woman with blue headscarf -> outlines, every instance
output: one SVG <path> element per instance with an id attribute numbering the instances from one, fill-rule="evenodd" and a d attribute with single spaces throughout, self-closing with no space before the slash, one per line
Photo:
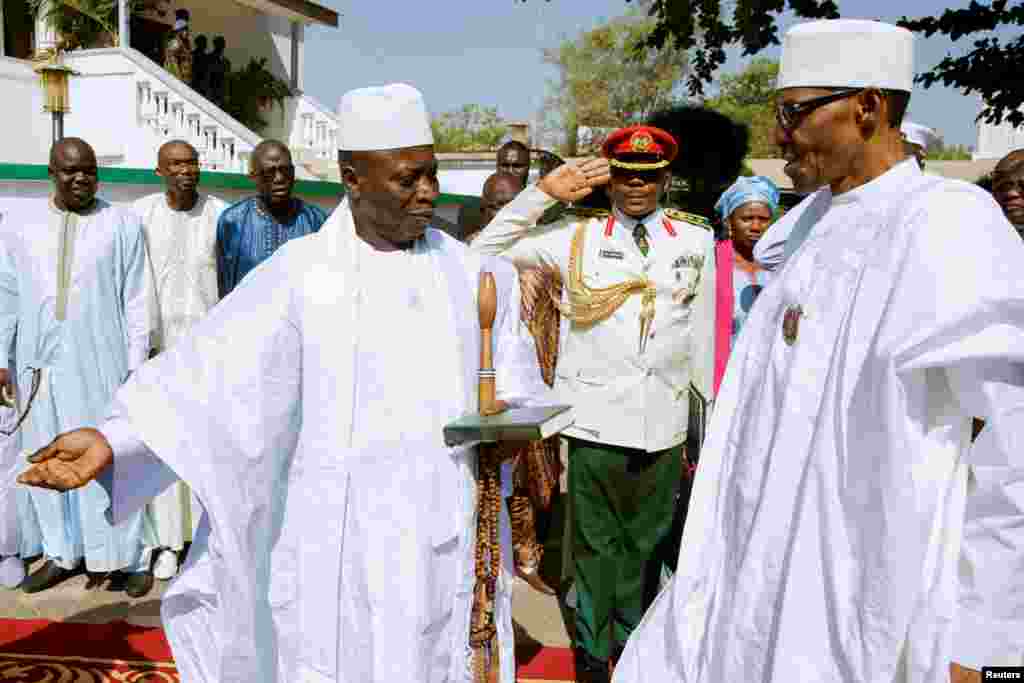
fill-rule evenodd
<path id="1" fill-rule="evenodd" d="M 726 238 L 716 246 L 716 308 L 715 389 L 716 395 L 730 350 L 757 296 L 769 280 L 770 274 L 754 260 L 753 251 L 755 245 L 775 218 L 779 203 L 779 189 L 769 178 L 763 176 L 741 177 L 722 194 L 715 208 L 725 228 Z"/>

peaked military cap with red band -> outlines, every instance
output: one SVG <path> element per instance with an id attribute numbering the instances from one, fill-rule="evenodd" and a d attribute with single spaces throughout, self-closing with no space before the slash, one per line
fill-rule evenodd
<path id="1" fill-rule="evenodd" d="M 676 157 L 678 150 L 678 143 L 668 132 L 656 127 L 644 125 L 637 125 L 619 129 L 610 134 L 602 146 L 602 155 L 608 159 L 611 166 L 635 170 L 654 170 L 668 166 Z"/>

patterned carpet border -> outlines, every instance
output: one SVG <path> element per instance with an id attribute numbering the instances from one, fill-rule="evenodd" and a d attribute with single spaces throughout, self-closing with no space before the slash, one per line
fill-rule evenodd
<path id="1" fill-rule="evenodd" d="M 161 629 L 136 626 L 120 621 L 101 624 L 66 623 L 43 620 L 0 619 L 0 680 L 15 680 L 21 683 L 43 683 L 49 681 L 74 681 L 78 683 L 181 683 L 169 647 Z M 531 683 L 566 683 L 574 680 L 573 657 L 568 647 L 521 647 L 517 653 L 517 681 Z M 52 654 L 71 650 L 89 654 Z"/>
<path id="2" fill-rule="evenodd" d="M 16 680 L 25 683 L 48 683 L 54 681 L 74 681 L 78 683 L 181 683 L 175 664 L 168 662 L 143 662 L 69 656 L 37 655 L 0 652 L 0 680 Z"/>

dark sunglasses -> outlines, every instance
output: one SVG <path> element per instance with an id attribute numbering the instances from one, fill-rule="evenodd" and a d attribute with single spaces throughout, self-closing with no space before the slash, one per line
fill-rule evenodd
<path id="1" fill-rule="evenodd" d="M 850 97 L 862 92 L 863 88 L 844 90 L 827 95 L 798 102 L 787 102 L 777 101 L 776 106 L 776 118 L 779 125 L 783 130 L 789 132 L 796 128 L 801 119 L 816 109 L 836 101 Z"/>

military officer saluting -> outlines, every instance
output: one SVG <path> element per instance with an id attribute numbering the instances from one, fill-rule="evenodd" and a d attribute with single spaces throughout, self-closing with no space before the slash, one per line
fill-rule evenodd
<path id="1" fill-rule="evenodd" d="M 656 593 L 660 567 L 653 551 L 669 532 L 684 455 L 691 381 L 707 396 L 712 364 L 714 262 L 712 232 L 681 214 L 668 212 L 659 205 L 670 181 L 668 168 L 679 148 L 670 134 L 652 126 L 633 126 L 615 131 L 601 148 L 604 158 L 561 166 L 515 197 L 474 240 L 472 248 L 490 254 L 502 254 L 524 265 L 557 266 L 564 282 L 561 309 L 570 323 L 559 358 L 554 388 L 563 402 L 575 405 L 576 422 L 569 430 L 569 489 L 577 595 L 576 644 L 578 681 L 607 681 L 609 660 L 615 658 Z M 605 183 L 613 206 L 610 215 L 582 217 L 571 212 L 553 223 L 538 226 L 538 219 L 557 201 L 578 201 Z"/>

